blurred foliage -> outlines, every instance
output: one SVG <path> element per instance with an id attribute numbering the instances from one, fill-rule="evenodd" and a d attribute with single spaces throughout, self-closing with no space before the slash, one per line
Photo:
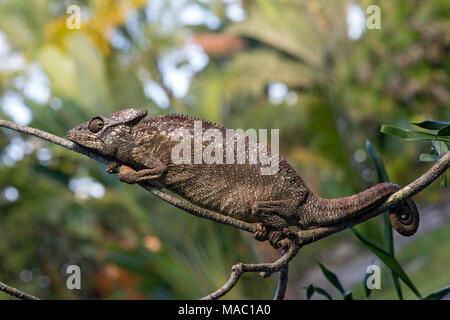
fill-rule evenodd
<path id="1" fill-rule="evenodd" d="M 19 97 L 32 112 L 31 126 L 63 136 L 67 130 L 96 114 L 106 114 L 131 106 L 146 107 L 152 115 L 171 112 L 188 113 L 235 128 L 280 128 L 280 152 L 296 167 L 313 190 L 326 197 L 341 197 L 360 191 L 375 183 L 376 176 L 364 150 L 365 139 L 370 139 L 381 153 L 392 181 L 401 185 L 408 183 L 429 166 L 417 161 L 418 155 L 429 151 L 429 145 L 411 145 L 381 134 L 380 127 L 384 123 L 402 127 L 428 119 L 450 120 L 449 93 L 450 2 L 446 1 L 385 1 L 381 3 L 381 30 L 366 30 L 358 40 L 348 38 L 346 20 L 348 4 L 359 4 L 364 12 L 371 1 L 327 1 L 323 0 L 241 1 L 246 17 L 237 22 L 227 14 L 231 1 L 107 0 L 74 1 L 40 0 L 7 0 L 0 3 L 0 31 L 10 46 L 10 53 L 24 60 L 19 68 L 4 68 L 8 61 L 1 56 L 0 95 Z M 198 298 L 221 286 L 227 279 L 231 265 L 239 261 L 272 261 L 279 253 L 236 230 L 192 217 L 155 199 L 136 186 L 123 185 L 104 173 L 104 168 L 90 160 L 29 137 L 2 129 L 0 136 L 0 271 L 2 281 L 44 298 Z M 197 68 L 192 65 L 187 54 L 178 59 L 172 69 L 190 73 L 190 85 L 187 94 L 179 94 L 166 70 L 167 58 L 196 41 L 208 56 L 206 67 Z M 339 239 L 351 238 L 348 232 L 302 249 L 291 270 L 291 283 L 301 279 L 301 270 L 311 267 L 315 257 L 333 250 Z M 227 298 L 271 298 L 276 279 L 261 280 L 255 275 L 244 276 Z M 41 70 L 51 94 L 47 99 L 34 99 L 26 85 L 33 68 Z M 82 291 L 68 291 L 65 286 L 65 267 L 69 264 L 79 264 L 82 270 Z M 66 28 L 67 5 L 80 5 L 82 14 L 81 30 Z M 382 222 L 380 217 L 357 228 L 368 238 L 381 240 L 378 227 Z M 416 197 L 421 202 L 436 202 L 446 198 L 435 184 Z M 85 178 L 104 187 L 103 196 L 76 189 L 76 181 Z M 206 23 L 185 23 L 181 18 L 186 7 L 203 11 Z M 275 101 L 270 95 L 275 83 L 287 90 L 282 99 Z M 11 116 L 1 99 L 0 119 Z M 6 190 L 18 191 L 18 199 L 7 198 Z"/>

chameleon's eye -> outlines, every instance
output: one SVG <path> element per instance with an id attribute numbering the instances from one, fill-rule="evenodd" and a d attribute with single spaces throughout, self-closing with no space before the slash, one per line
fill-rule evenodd
<path id="1" fill-rule="evenodd" d="M 96 117 L 91 120 L 88 125 L 88 129 L 93 133 L 97 133 L 98 132 L 103 128 L 104 124 L 104 122 L 102 118 Z"/>

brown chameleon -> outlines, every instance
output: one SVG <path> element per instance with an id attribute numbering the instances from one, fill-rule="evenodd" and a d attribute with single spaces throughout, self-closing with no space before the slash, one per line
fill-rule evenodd
<path id="1" fill-rule="evenodd" d="M 283 236 L 289 232 L 287 227 L 292 226 L 302 229 L 309 229 L 320 226 L 331 226 L 373 209 L 401 188 L 393 183 L 380 183 L 360 193 L 348 197 L 335 199 L 324 199 L 313 193 L 289 163 L 280 157 L 278 173 L 270 175 L 261 175 L 261 163 L 251 164 L 247 161 L 241 164 L 193 163 L 175 163 L 172 159 L 172 149 L 180 142 L 172 135 L 176 129 L 185 128 L 190 135 L 194 136 L 194 121 L 201 121 L 203 132 L 208 129 L 217 129 L 224 134 L 226 129 L 219 125 L 190 116 L 175 114 L 157 116 L 146 120 L 147 110 L 138 108 L 131 108 L 114 113 L 108 117 L 98 116 L 70 130 L 67 135 L 70 140 L 113 160 L 107 172 L 114 173 L 116 168 L 121 167 L 117 178 L 126 183 L 148 182 L 166 188 L 197 206 L 248 222 L 259 222 L 260 229 L 254 236 L 262 241 L 268 238 L 269 231 L 278 230 L 274 237 L 269 239 L 274 247 Z M 419 224 L 419 214 L 413 200 L 410 199 L 390 211 L 390 220 L 395 229 L 403 235 L 409 236 L 415 233 Z M 245 142 L 245 159 L 248 160 L 249 144 L 250 138 L 244 136 Z M 271 149 L 261 144 L 257 146 L 264 148 L 270 155 Z M 204 149 L 208 143 L 202 142 Z"/>

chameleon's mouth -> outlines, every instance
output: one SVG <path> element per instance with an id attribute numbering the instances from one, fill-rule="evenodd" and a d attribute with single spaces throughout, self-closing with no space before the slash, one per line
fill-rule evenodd
<path id="1" fill-rule="evenodd" d="M 80 127 L 75 127 L 67 132 L 67 138 L 71 141 L 77 143 L 80 139 L 80 137 L 85 136 L 83 133 L 82 128 Z"/>

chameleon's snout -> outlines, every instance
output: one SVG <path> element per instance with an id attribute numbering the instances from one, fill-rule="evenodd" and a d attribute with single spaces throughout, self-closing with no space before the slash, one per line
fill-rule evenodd
<path id="1" fill-rule="evenodd" d="M 391 209 L 389 215 L 390 221 L 394 229 L 402 235 L 405 236 L 410 236 L 416 233 L 417 229 L 418 229 L 420 220 L 419 213 L 414 201 L 412 199 L 408 199 L 403 203 Z"/>
<path id="2" fill-rule="evenodd" d="M 81 125 L 73 128 L 66 133 L 67 137 L 70 141 L 75 142 L 75 143 L 84 147 L 95 149 L 97 149 L 101 148 L 104 144 L 104 143 L 101 138 L 92 133 L 86 128 L 85 124 Z"/>
<path id="3" fill-rule="evenodd" d="M 82 129 L 81 125 L 76 127 L 71 129 L 66 134 L 68 139 L 75 142 L 77 136 L 79 136 L 80 132 Z"/>

